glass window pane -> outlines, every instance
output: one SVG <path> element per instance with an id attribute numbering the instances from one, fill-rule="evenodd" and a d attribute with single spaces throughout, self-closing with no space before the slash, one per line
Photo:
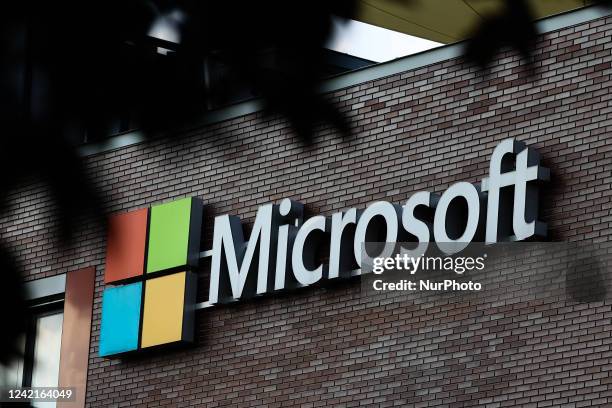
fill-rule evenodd
<path id="1" fill-rule="evenodd" d="M 36 323 L 36 335 L 34 347 L 34 360 L 32 376 L 32 387 L 57 387 L 59 378 L 60 351 L 63 317 L 63 312 L 39 317 Z M 32 404 L 36 407 L 55 407 L 55 402 L 47 402 Z"/>

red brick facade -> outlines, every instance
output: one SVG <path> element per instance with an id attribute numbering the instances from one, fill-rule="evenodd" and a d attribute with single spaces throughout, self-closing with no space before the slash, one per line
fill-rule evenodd
<path id="1" fill-rule="evenodd" d="M 428 301 L 385 304 L 360 296 L 360 283 L 350 282 L 197 311 L 196 343 L 193 347 L 118 360 L 97 358 L 101 292 L 103 288 L 105 237 L 86 221 L 72 249 L 57 248 L 50 199 L 39 183 L 32 183 L 13 193 L 10 214 L 0 222 L 3 235 L 13 244 L 31 280 L 93 265 L 97 271 L 87 392 L 87 406 L 204 406 L 208 407 L 293 406 L 415 406 L 428 407 L 465 406 L 612 406 L 612 301 L 586 302 L 538 300 L 505 304 L 436 297 Z M 499 56 L 487 78 L 458 58 L 330 93 L 355 124 L 355 138 L 343 141 L 328 127 L 319 128 L 313 148 L 301 148 L 286 120 L 257 113 L 194 130 L 174 144 L 164 139 L 87 157 L 88 169 L 109 202 L 108 212 L 139 208 L 183 196 L 200 196 L 205 205 L 203 249 L 209 249 L 213 216 L 229 213 L 239 215 L 248 226 L 260 205 L 288 197 L 305 203 L 308 211 L 327 215 L 351 207 L 363 208 L 377 199 L 402 204 L 414 191 L 425 190 L 440 192 L 456 181 L 478 182 L 487 174 L 490 155 L 498 141 L 513 136 L 538 150 L 553 176 L 542 197 L 542 219 L 548 223 L 552 241 L 610 241 L 612 217 L 612 102 L 610 77 L 612 58 L 612 18 L 604 18 L 540 36 L 535 60 L 540 75 L 532 82 L 514 51 Z M 203 287 L 207 279 L 208 260 L 201 269 Z"/>

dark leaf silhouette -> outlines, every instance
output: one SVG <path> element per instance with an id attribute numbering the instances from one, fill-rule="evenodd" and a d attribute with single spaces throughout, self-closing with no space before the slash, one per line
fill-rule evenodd
<path id="1" fill-rule="evenodd" d="M 19 274 L 15 272 L 18 270 L 13 258 L 4 247 L 0 247 L 0 294 L 2 301 L 2 305 L 6 307 L 3 314 L 3 333 L 0 337 L 0 345 L 2 352 L 0 355 L 0 363 L 5 364 L 9 363 L 12 356 L 19 354 L 18 339 L 19 335 L 25 331 L 29 316 L 29 312 L 24 300 L 23 286 Z"/>
<path id="2" fill-rule="evenodd" d="M 197 118 L 207 109 L 206 102 L 209 96 L 203 66 L 211 60 L 229 65 L 230 81 L 242 81 L 267 101 L 271 112 L 280 112 L 288 117 L 302 141 L 309 142 L 315 121 L 328 121 L 346 135 L 349 131 L 348 121 L 317 92 L 322 72 L 322 47 L 329 37 L 333 15 L 351 16 L 353 1 L 319 2 L 305 6 L 278 3 L 178 1 L 108 0 L 103 2 L 45 1 L 11 2 L 5 6 L 1 28 L 2 56 L 0 87 L 4 99 L 0 117 L 4 134 L 0 141 L 0 204 L 4 210 L 7 204 L 6 194 L 25 180 L 38 179 L 46 183 L 56 203 L 60 242 L 67 244 L 83 215 L 93 215 L 93 219 L 103 222 L 104 205 L 87 176 L 68 134 L 86 132 L 90 138 L 107 133 L 109 118 L 126 114 L 148 135 L 183 125 Z M 19 323 L 23 321 L 18 270 L 5 250 L 2 255 L 2 288 L 6 295 L 0 297 L 4 310 L 9 306 L 20 312 L 6 317 L 8 330 L 3 334 L 0 361 L 8 361 L 16 350 L 8 346 L 24 328 Z M 177 27 L 180 43 L 168 43 L 148 36 L 151 25 L 164 14 L 178 11 L 183 17 Z M 157 51 L 160 46 L 170 51 L 167 56 Z"/>
<path id="3" fill-rule="evenodd" d="M 264 99 L 270 112 L 286 115 L 302 142 L 310 143 L 317 122 L 328 122 L 344 135 L 350 135 L 351 126 L 346 117 L 318 92 L 323 67 L 322 48 L 330 36 L 333 15 L 351 17 L 356 3 L 350 0 L 301 3 L 285 2 L 209 2 L 193 0 L 159 0 L 51 1 L 33 0 L 4 4 L 0 33 L 0 91 L 3 101 L 0 117 L 3 134 L 0 140 L 0 210 L 6 215 L 7 195 L 24 180 L 34 178 L 45 181 L 55 200 L 59 221 L 61 242 L 68 243 L 81 216 L 87 215 L 102 223 L 105 205 L 87 177 L 70 135 L 87 133 L 89 140 L 108 133 L 110 118 L 125 117 L 150 135 L 184 125 L 211 108 L 210 99 L 230 93 L 229 87 L 211 87 L 204 68 L 214 63 L 227 67 L 223 84 L 240 83 Z M 466 56 L 484 68 L 502 46 L 515 47 L 530 63 L 536 32 L 525 0 L 507 0 L 505 13 L 483 24 L 468 45 Z M 18 269 L 7 249 L 0 249 L 0 306 L 15 313 L 6 314 L 0 354 L 0 361 L 7 362 L 15 353 L 14 343 L 26 319 Z M 166 15 L 175 15 L 177 43 L 152 39 L 148 34 L 155 21 Z"/>
<path id="4" fill-rule="evenodd" d="M 501 14 L 484 21 L 471 37 L 467 44 L 465 55 L 467 59 L 475 63 L 482 68 L 486 68 L 489 63 L 503 47 L 509 46 L 517 50 L 527 63 L 529 69 L 533 72 L 533 49 L 537 37 L 537 33 L 532 14 L 526 0 L 505 0 L 505 9 Z"/>

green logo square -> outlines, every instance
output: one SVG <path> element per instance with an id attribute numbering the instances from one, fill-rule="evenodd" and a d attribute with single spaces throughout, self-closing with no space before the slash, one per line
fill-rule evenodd
<path id="1" fill-rule="evenodd" d="M 197 266 L 199 253 L 202 204 L 200 200 L 193 198 L 186 198 L 151 207 L 148 245 L 147 254 L 146 272 L 150 273 L 187 266 Z"/>

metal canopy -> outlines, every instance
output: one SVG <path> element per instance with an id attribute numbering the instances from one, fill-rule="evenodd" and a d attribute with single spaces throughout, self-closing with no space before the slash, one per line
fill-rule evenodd
<path id="1" fill-rule="evenodd" d="M 456 42 L 467 38 L 477 25 L 485 17 L 501 10 L 504 6 L 504 0 L 359 0 L 359 9 L 356 20 L 388 29 L 446 44 Z M 542 18 L 586 6 L 593 2 L 588 0 L 529 0 L 533 12 L 536 18 Z"/>

